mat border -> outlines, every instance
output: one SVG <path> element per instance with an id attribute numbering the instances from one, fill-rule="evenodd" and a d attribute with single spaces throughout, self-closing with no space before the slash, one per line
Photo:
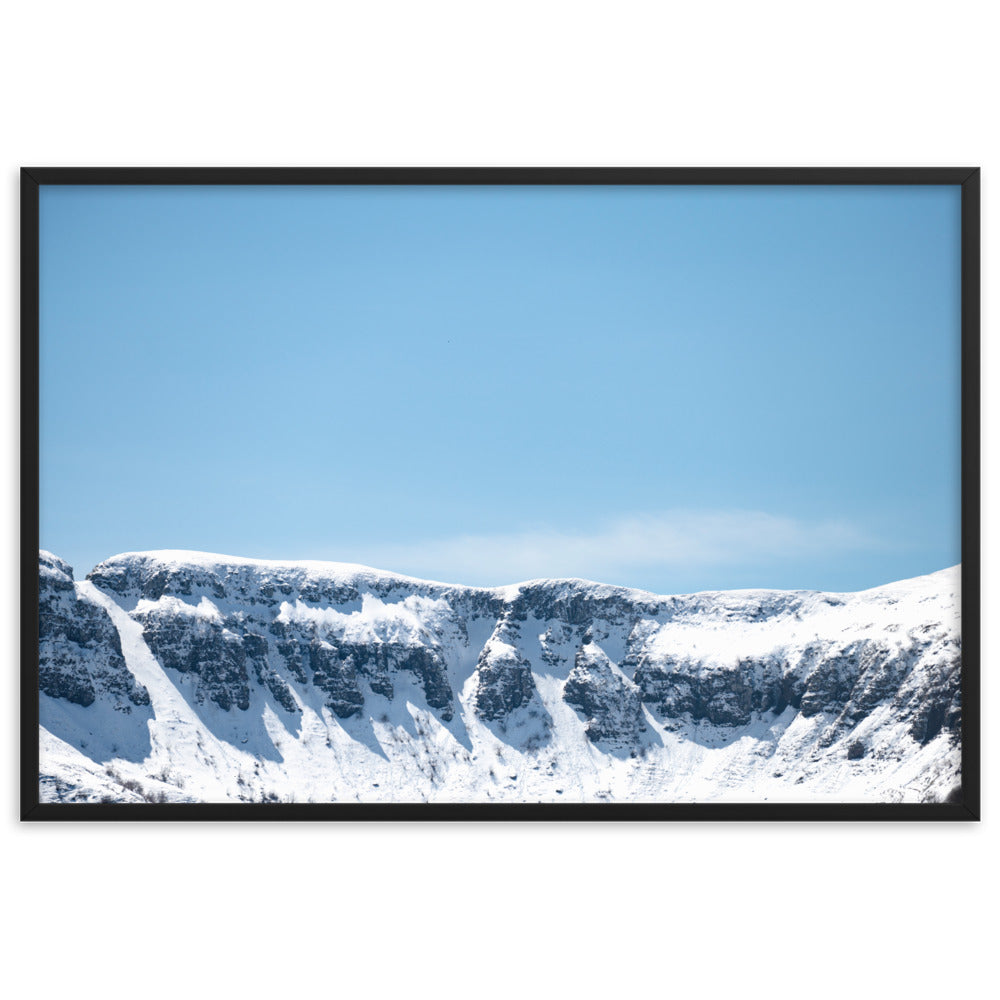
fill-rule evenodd
<path id="1" fill-rule="evenodd" d="M 967 167 L 777 167 L 773 168 L 535 167 L 326 168 L 198 167 L 24 167 L 20 173 L 21 302 L 21 694 L 21 820 L 36 821 L 664 821 L 978 821 L 981 816 L 981 656 L 980 347 L 981 241 L 980 168 Z M 960 800 L 934 804 L 807 803 L 483 803 L 174 804 L 39 803 L 38 557 L 39 535 L 39 189 L 44 185 L 384 185 L 961 185 L 961 315 L 962 780 Z"/>

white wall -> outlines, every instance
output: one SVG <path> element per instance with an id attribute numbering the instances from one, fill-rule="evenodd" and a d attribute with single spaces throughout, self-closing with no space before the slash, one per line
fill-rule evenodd
<path id="1" fill-rule="evenodd" d="M 976 826 L 181 826 L 17 825 L 17 171 L 19 165 L 612 165 L 981 165 L 984 169 L 984 355 L 987 377 L 996 385 L 998 355 L 991 316 L 991 237 L 998 229 L 992 177 L 1000 167 L 995 103 L 998 75 L 989 4 L 976 0 L 954 7 L 924 3 L 689 3 L 674 12 L 657 3 L 257 3 L 174 2 L 170 5 L 52 1 L 9 5 L 3 17 L 0 206 L 4 322 L 0 446 L 10 485 L 5 489 L 0 589 L 5 746 L 2 852 L 7 980 L 17 970 L 44 995 L 125 996 L 223 995 L 411 990 L 475 996 L 651 993 L 890 997 L 909 987 L 930 995 L 948 987 L 980 994 L 990 979 L 997 892 L 995 803 L 985 790 L 986 821 Z M 984 646 L 984 716 L 997 720 L 996 628 Z M 996 452 L 998 405 L 986 399 L 986 446 Z M 997 460 L 987 454 L 985 505 L 997 503 Z M 985 575 L 984 610 L 997 601 L 996 558 Z M 987 785 L 995 770 L 997 742 L 986 731 L 984 769 Z M 987 522 L 983 538 L 994 556 L 997 535 Z"/>

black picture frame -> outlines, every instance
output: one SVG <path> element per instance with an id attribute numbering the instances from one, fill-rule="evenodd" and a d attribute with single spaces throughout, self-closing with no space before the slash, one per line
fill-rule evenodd
<path id="1" fill-rule="evenodd" d="M 21 243 L 21 779 L 20 808 L 21 820 L 266 821 L 472 820 L 505 821 L 541 820 L 632 821 L 696 820 L 759 821 L 819 820 L 832 821 L 969 821 L 980 817 L 980 169 L 967 167 L 831 168 L 100 168 L 28 167 L 20 171 Z M 43 803 L 39 801 L 39 674 L 38 635 L 39 452 L 39 190 L 45 185 L 84 185 L 830 185 L 960 185 L 961 191 L 961 542 L 962 700 L 961 795 L 943 803 L 635 803 L 289 804 L 201 804 Z"/>

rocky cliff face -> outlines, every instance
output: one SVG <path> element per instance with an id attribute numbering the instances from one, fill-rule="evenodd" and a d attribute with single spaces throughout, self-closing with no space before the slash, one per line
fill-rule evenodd
<path id="1" fill-rule="evenodd" d="M 567 703 L 578 709 L 586 719 L 586 735 L 594 742 L 608 741 L 628 746 L 637 746 L 640 734 L 646 730 L 642 709 L 640 689 L 616 668 L 602 649 L 585 635 L 585 642 L 576 653 L 573 666 L 563 688 L 563 696 Z"/>
<path id="2" fill-rule="evenodd" d="M 118 633 L 105 610 L 76 591 L 71 566 L 49 553 L 41 551 L 39 561 L 39 682 L 43 694 L 84 707 L 90 706 L 99 698 L 123 712 L 129 713 L 133 706 L 149 706 L 149 694 L 128 670 L 122 651 Z"/>
<path id="3" fill-rule="evenodd" d="M 960 640 L 957 569 L 852 596 L 758 591 L 666 597 L 578 581 L 541 581 L 493 590 L 446 586 L 342 564 L 257 562 L 191 553 L 147 553 L 114 557 L 75 585 L 70 568 L 48 553 L 41 556 L 41 676 L 43 728 L 49 704 L 109 702 L 120 709 L 151 704 L 149 755 L 135 766 L 178 775 L 184 788 L 160 778 L 159 795 L 213 799 L 286 797 L 422 800 L 706 799 L 943 797 L 959 782 Z M 80 746 L 65 724 L 51 766 Z M 178 749 L 178 733 L 195 736 L 196 760 Z M 122 793 L 96 783 L 78 796 Z"/>

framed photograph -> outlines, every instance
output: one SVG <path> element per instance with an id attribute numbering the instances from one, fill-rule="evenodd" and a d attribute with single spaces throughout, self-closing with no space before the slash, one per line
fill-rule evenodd
<path id="1" fill-rule="evenodd" d="M 33 820 L 512 820 L 837 819 L 964 820 L 979 819 L 979 169 L 25 169 L 22 173 L 22 818 Z"/>

